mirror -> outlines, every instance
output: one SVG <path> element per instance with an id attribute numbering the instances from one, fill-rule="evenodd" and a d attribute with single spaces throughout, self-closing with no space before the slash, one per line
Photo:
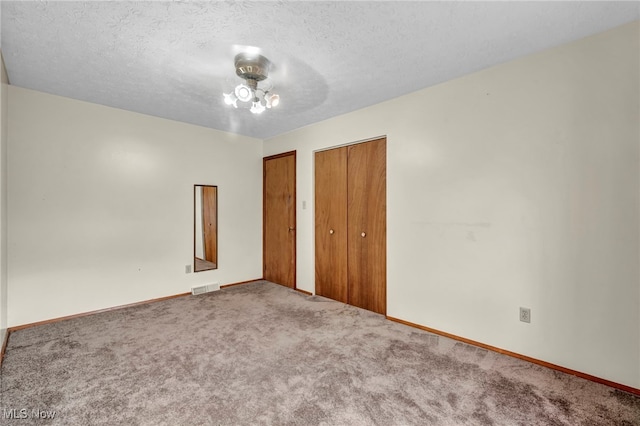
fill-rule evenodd
<path id="1" fill-rule="evenodd" d="M 216 269 L 218 264 L 217 257 L 218 252 L 217 241 L 217 186 L 205 185 L 194 185 L 194 272 L 198 272 Z"/>

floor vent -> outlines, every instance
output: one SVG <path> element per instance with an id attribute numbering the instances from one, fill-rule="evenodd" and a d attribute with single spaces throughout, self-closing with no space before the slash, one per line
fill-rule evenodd
<path id="1" fill-rule="evenodd" d="M 214 284 L 210 284 L 201 286 L 192 287 L 191 290 L 192 295 L 197 295 L 209 292 L 216 291 L 220 290 L 220 286 L 219 283 L 212 283 Z"/>

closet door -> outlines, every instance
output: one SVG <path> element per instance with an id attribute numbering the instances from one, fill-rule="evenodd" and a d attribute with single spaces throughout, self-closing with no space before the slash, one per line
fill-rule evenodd
<path id="1" fill-rule="evenodd" d="M 348 266 L 349 304 L 386 315 L 386 138 L 347 147 L 348 177 L 348 216 Z"/>
<path id="2" fill-rule="evenodd" d="M 315 155 L 315 285 L 316 294 L 346 303 L 348 302 L 347 270 L 347 147 L 318 152 Z"/>

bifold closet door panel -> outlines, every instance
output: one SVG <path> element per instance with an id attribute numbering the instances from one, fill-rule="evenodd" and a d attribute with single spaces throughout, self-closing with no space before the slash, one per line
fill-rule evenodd
<path id="1" fill-rule="evenodd" d="M 348 215 L 348 264 L 349 304 L 386 315 L 386 138 L 347 147 L 348 180 L 348 204 L 347 209 Z"/>
<path id="2" fill-rule="evenodd" d="M 316 152 L 315 157 L 315 271 L 316 294 L 336 300 L 344 303 L 348 303 L 347 264 L 347 148 L 343 147 L 326 151 Z"/>

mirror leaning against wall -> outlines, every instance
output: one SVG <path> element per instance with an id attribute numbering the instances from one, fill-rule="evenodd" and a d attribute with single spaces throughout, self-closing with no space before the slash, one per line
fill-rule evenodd
<path id="1" fill-rule="evenodd" d="M 198 272 L 217 269 L 218 265 L 217 226 L 217 186 L 207 185 L 194 185 L 194 272 Z"/>

